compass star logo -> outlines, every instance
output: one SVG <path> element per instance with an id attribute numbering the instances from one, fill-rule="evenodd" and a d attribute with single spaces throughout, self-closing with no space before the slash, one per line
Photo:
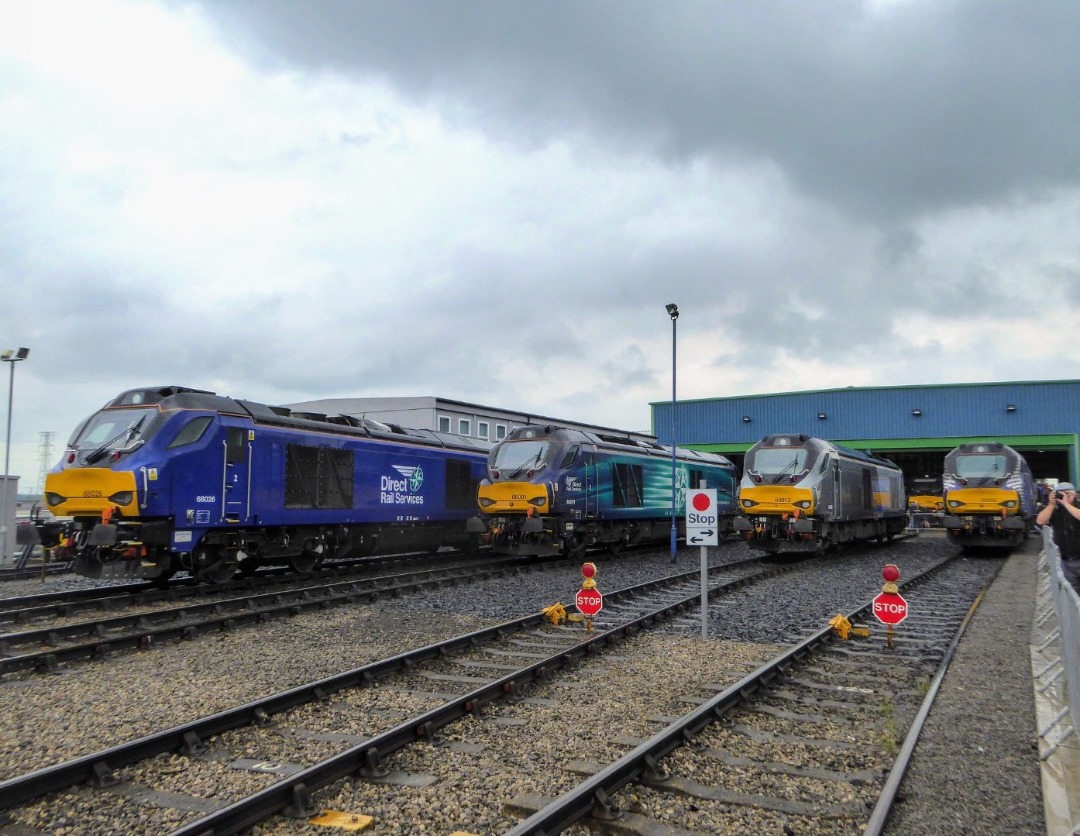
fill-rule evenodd
<path id="1" fill-rule="evenodd" d="M 675 474 L 676 506 L 681 507 L 685 506 L 686 496 L 686 492 L 689 487 L 689 474 L 684 468 L 677 468 Z"/>
<path id="2" fill-rule="evenodd" d="M 403 466 L 393 465 L 392 468 L 404 477 L 409 480 L 410 491 L 416 493 L 422 486 L 424 479 L 424 475 L 421 467 L 417 466 Z"/>

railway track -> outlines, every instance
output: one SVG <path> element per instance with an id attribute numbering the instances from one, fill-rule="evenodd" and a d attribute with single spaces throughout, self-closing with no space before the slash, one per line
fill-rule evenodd
<path id="1" fill-rule="evenodd" d="M 946 658 L 949 639 L 988 575 L 962 582 L 949 573 L 962 562 L 948 562 L 919 580 L 920 588 L 965 588 L 961 595 L 920 594 L 922 639 L 881 648 L 882 636 L 844 644 L 826 627 L 755 671 L 718 669 L 715 683 L 692 675 L 674 684 L 693 708 L 674 717 L 671 693 L 655 703 L 645 695 L 613 694 L 641 702 L 647 713 L 594 747 L 603 759 L 590 764 L 570 741 L 582 739 L 581 729 L 556 718 L 561 708 L 585 717 L 607 687 L 611 673 L 639 664 L 671 664 L 664 647 L 655 663 L 635 661 L 634 647 L 646 635 L 664 645 L 664 627 L 692 617 L 699 598 L 696 572 L 605 596 L 606 607 L 593 635 L 535 615 L 406 654 L 119 747 L 0 784 L 0 797 L 23 805 L 29 822 L 90 792 L 101 809 L 126 800 L 156 807 L 177 833 L 236 832 L 261 820 L 271 832 L 293 832 L 282 813 L 303 819 L 326 807 L 393 809 L 415 802 L 418 782 L 436 809 L 449 808 L 454 787 L 486 758 L 484 769 L 525 769 L 523 774 L 499 777 L 499 786 L 534 786 L 534 791 L 493 798 L 485 832 L 550 833 L 587 824 L 625 832 L 659 823 L 698 822 L 702 832 L 722 826 L 702 819 L 713 807 L 827 823 L 865 822 L 871 814 L 866 797 L 878 794 L 897 752 L 880 736 L 886 690 L 894 745 L 914 721 L 924 684 L 934 680 L 933 660 Z M 719 599 L 750 583 L 766 583 L 778 572 L 810 572 L 814 564 L 763 568 L 749 561 L 717 568 L 709 595 Z M 174 776 L 206 771 L 229 775 L 228 790 L 208 802 L 182 790 Z M 551 722 L 566 724 L 567 751 L 551 753 L 562 765 L 540 782 L 528 753 L 550 749 Z M 798 750 L 801 763 L 822 750 L 824 763 L 797 775 L 781 754 L 763 755 L 769 745 Z M 873 717 L 867 732 L 851 742 L 834 732 L 855 722 L 848 713 Z M 709 786 L 704 775 L 747 774 L 742 788 Z M 761 791 L 779 781 L 796 785 L 796 799 Z M 799 800 L 818 784 L 842 796 Z M 660 717 L 666 727 L 653 735 L 644 733 Z M 69 789 L 85 782 L 96 783 L 100 790 Z M 582 771 L 591 775 L 579 784 L 567 780 Z M 892 685 L 902 666 L 905 686 Z M 739 744 L 710 735 L 738 735 Z M 45 791 L 63 796 L 33 801 Z M 797 727 L 786 731 L 767 726 L 784 723 Z M 757 648 L 758 663 L 773 652 Z M 697 658 L 708 656 L 695 641 Z M 753 758 L 744 740 L 755 741 Z"/>
<path id="2" fill-rule="evenodd" d="M 922 727 L 967 622 L 993 577 L 983 567 L 954 558 L 906 583 L 905 589 L 917 589 L 922 612 L 895 638 L 878 629 L 865 639 L 842 641 L 830 627 L 821 630 L 738 681 L 692 700 L 697 707 L 672 721 L 649 739 L 619 738 L 631 750 L 613 763 L 576 763 L 589 776 L 557 799 L 519 798 L 512 804 L 529 815 L 506 836 L 525 836 L 560 832 L 580 821 L 601 832 L 649 832 L 662 827 L 685 827 L 691 821 L 700 832 L 735 832 L 752 816 L 755 828 L 765 832 L 882 833 Z M 869 604 L 848 616 L 852 620 L 869 618 Z"/>
<path id="3" fill-rule="evenodd" d="M 641 609 L 640 596 L 660 596 L 668 602 L 609 631 L 597 631 L 583 643 L 581 627 L 551 626 L 540 613 L 384 660 L 150 736 L 0 783 L 0 798 L 4 804 L 26 804 L 44 793 L 85 793 L 84 783 L 107 789 L 120 772 L 126 779 L 111 800 L 136 793 L 144 801 L 205 812 L 216 804 L 179 797 L 170 778 L 184 762 L 182 772 L 221 767 L 221 745 L 234 752 L 256 752 L 282 754 L 284 738 L 291 753 L 289 764 L 316 762 L 315 769 L 323 769 L 325 746 L 345 747 L 345 754 L 336 754 L 339 763 L 348 758 L 357 734 L 314 731 L 326 725 L 326 711 L 334 715 L 333 729 L 341 727 L 336 714 L 352 703 L 365 730 L 361 762 L 371 763 L 374 751 L 387 753 L 423 737 L 456 717 L 480 717 L 486 704 L 519 694 L 520 690 L 577 657 L 590 654 L 660 618 L 670 617 L 694 606 L 698 600 L 696 571 L 608 595 L 613 608 L 622 600 L 634 616 Z M 419 703 L 437 703 L 406 723 L 394 722 L 402 708 L 392 704 L 380 710 L 377 703 L 388 694 L 394 704 L 396 694 L 425 687 L 430 691 L 432 680 L 444 685 L 460 675 L 462 666 L 482 670 L 493 665 L 504 671 L 457 696 L 419 697 Z M 756 559 L 718 568 L 713 595 L 765 578 L 796 570 L 796 566 L 766 566 Z M 275 786 L 293 766 L 266 768 L 268 757 L 262 757 L 246 772 L 240 767 L 228 770 L 233 793 L 239 774 L 261 786 Z M 55 797 L 44 805 L 67 805 L 64 797 Z M 402 684 L 384 688 L 387 679 L 400 680 Z M 371 743 L 370 735 L 383 735 L 382 742 Z M 103 807 L 108 805 L 108 792 L 99 798 Z M 156 789 L 146 789 L 142 780 L 150 780 Z M 29 821 L 36 821 L 37 811 L 29 811 Z M 134 776 L 140 788 L 131 789 Z"/>
<path id="4" fill-rule="evenodd" d="M 48 621 L 44 627 L 0 633 L 0 675 L 26 669 L 54 671 L 60 663 L 83 659 L 107 659 L 119 650 L 148 647 L 164 641 L 193 638 L 212 631 L 230 630 L 312 610 L 410 594 L 418 591 L 474 581 L 478 575 L 499 576 L 540 569 L 556 561 L 518 557 L 453 562 L 424 561 L 425 568 L 385 575 L 372 575 L 368 567 L 361 570 L 364 577 L 313 584 L 293 573 L 253 578 L 230 585 L 185 584 L 162 590 L 138 583 L 119 590 L 84 590 L 59 596 L 57 600 L 43 601 L 37 597 L 0 603 L 13 608 L 0 611 L 0 622 L 18 626 L 35 621 Z M 91 608 L 109 613 L 89 620 L 78 620 L 78 615 Z M 193 597 L 211 599 L 179 605 L 176 601 Z M 342 569 L 325 573 L 340 578 Z"/>

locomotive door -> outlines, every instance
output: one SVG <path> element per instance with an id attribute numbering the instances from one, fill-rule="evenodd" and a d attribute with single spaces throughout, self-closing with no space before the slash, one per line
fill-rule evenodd
<path id="1" fill-rule="evenodd" d="M 226 436 L 223 442 L 222 493 L 222 518 L 224 522 L 239 523 L 247 520 L 250 514 L 251 466 L 250 436 L 244 427 L 226 427 Z"/>

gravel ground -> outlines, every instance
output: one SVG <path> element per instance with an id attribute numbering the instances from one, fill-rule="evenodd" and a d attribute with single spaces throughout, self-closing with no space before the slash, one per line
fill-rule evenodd
<path id="1" fill-rule="evenodd" d="M 892 836 L 915 834 L 1043 834 L 1045 830 L 1029 641 L 1035 600 L 1039 540 L 1031 538 L 1012 555 L 970 621 L 942 685 L 915 752 L 914 761 L 901 786 L 899 799 L 885 831 Z"/>
<path id="2" fill-rule="evenodd" d="M 0 679 L 0 779 L 111 745 L 116 742 L 427 643 L 538 610 L 557 601 L 569 604 L 582 582 L 578 564 L 559 569 L 423 593 L 396 600 L 309 613 L 281 621 L 123 655 L 110 661 L 66 666 L 58 675 L 18 674 Z M 903 799 L 890 833 L 1044 833 L 1028 650 L 1038 545 L 1034 539 L 1007 566 L 970 625 L 916 755 L 916 763 L 902 789 Z M 828 572 L 805 577 L 797 571 L 790 576 L 791 595 L 780 599 L 749 588 L 710 610 L 709 634 L 722 659 L 730 641 L 761 645 L 793 643 L 837 614 L 860 607 L 881 589 L 881 566 L 895 562 L 907 578 L 952 550 L 938 536 L 921 536 L 885 547 L 854 550 L 832 557 Z M 599 567 L 598 586 L 605 593 L 663 575 L 697 569 L 699 550 L 681 551 L 677 568 L 671 566 L 666 551 L 589 556 Z M 668 670 L 673 657 L 698 665 L 700 621 L 688 617 L 664 629 L 676 642 L 651 640 L 664 664 L 637 664 L 635 673 Z M 27 594 L 87 584 L 80 578 L 3 583 L 0 596 Z M 745 544 L 729 542 L 711 551 L 710 563 L 728 562 L 748 556 Z M 64 833 L 94 833 L 76 826 Z M 130 832 L 153 832 L 146 823 Z"/>

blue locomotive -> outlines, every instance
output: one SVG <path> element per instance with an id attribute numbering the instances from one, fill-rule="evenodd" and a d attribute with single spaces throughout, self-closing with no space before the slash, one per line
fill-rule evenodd
<path id="1" fill-rule="evenodd" d="M 770 554 L 818 552 L 844 543 L 875 539 L 881 542 L 903 532 L 907 523 L 903 472 L 894 463 L 821 439 L 799 434 L 778 434 L 765 437 L 746 452 L 739 499 L 743 516 L 736 523 L 738 529 L 746 534 L 750 547 Z"/>
<path id="2" fill-rule="evenodd" d="M 728 534 L 737 511 L 735 503 L 736 468 L 723 456 L 678 448 L 673 459 L 672 448 L 627 436 L 544 425 L 530 425 L 514 429 L 490 450 L 486 478 L 478 485 L 477 498 L 482 517 L 477 519 L 473 530 L 487 532 L 493 551 L 533 555 L 566 554 L 578 558 L 590 547 L 605 547 L 615 553 L 628 546 L 670 540 L 674 477 L 677 525 L 683 536 L 686 487 L 716 488 L 721 534 Z"/>
<path id="3" fill-rule="evenodd" d="M 59 465 L 46 476 L 44 504 L 55 516 L 73 518 L 69 547 L 75 558 L 75 571 L 85 576 L 165 579 L 181 569 L 215 583 L 229 579 L 239 570 L 266 564 L 287 565 L 308 572 L 326 558 L 409 550 L 435 550 L 444 545 L 467 549 L 479 547 L 480 537 L 466 529 L 469 518 L 475 516 L 475 489 L 485 473 L 489 443 L 458 436 L 399 427 L 350 416 L 303 413 L 178 386 L 133 389 L 118 396 L 76 428 Z"/>
<path id="4" fill-rule="evenodd" d="M 1012 448 L 999 442 L 962 443 L 946 455 L 943 468 L 944 510 L 943 524 L 950 540 L 965 550 L 976 548 L 1010 549 L 1020 544 L 1027 535 L 1036 514 L 1036 488 L 1032 473 L 1024 457 Z"/>

